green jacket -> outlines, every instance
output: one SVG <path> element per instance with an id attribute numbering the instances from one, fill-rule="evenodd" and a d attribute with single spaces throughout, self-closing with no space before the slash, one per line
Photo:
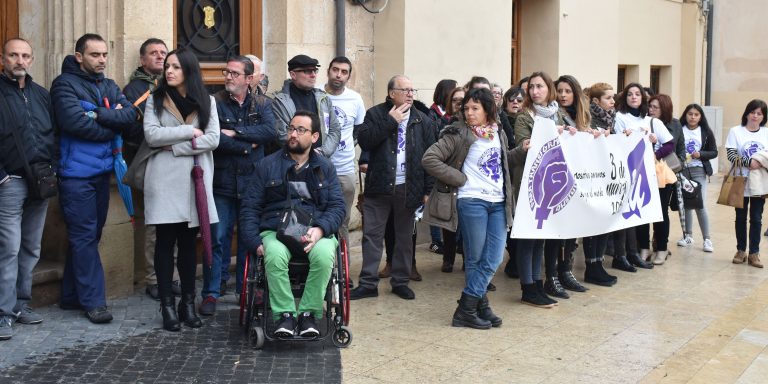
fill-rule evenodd
<path id="1" fill-rule="evenodd" d="M 531 138 L 534 121 L 534 116 L 527 110 L 523 109 L 516 115 L 516 119 L 514 129 L 517 148 L 522 150 L 522 145 L 525 140 Z M 522 176 L 524 170 L 525 160 L 515 166 L 513 170 L 512 183 L 517 191 L 520 189 Z M 563 125 L 564 123 L 563 112 L 559 109 L 556 115 L 556 125 Z"/>

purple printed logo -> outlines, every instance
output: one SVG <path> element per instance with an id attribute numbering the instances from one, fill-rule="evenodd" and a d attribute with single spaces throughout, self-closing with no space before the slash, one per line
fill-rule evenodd
<path id="1" fill-rule="evenodd" d="M 628 211 L 621 214 L 626 220 L 635 215 L 641 218 L 640 208 L 645 206 L 650 203 L 651 197 L 651 192 L 645 165 L 644 157 L 645 153 L 645 140 L 640 140 L 636 147 L 629 153 L 627 160 L 627 166 L 629 171 L 630 183 L 630 191 L 628 205 Z"/>
<path id="2" fill-rule="evenodd" d="M 334 111 L 337 118 L 337 119 L 342 127 L 346 126 L 347 115 L 345 111 L 337 106 L 333 106 Z"/>
<path id="3" fill-rule="evenodd" d="M 544 221 L 549 218 L 549 214 L 555 214 L 563 210 L 577 190 L 573 176 L 569 170 L 558 138 L 554 138 L 543 145 L 540 150 L 529 171 L 528 194 L 530 208 L 535 210 L 535 218 L 537 222 L 537 229 L 541 229 Z"/>
<path id="4" fill-rule="evenodd" d="M 337 151 L 343 151 L 347 148 L 345 140 L 340 140 L 337 147 Z"/>
<path id="5" fill-rule="evenodd" d="M 742 151 L 742 155 L 748 158 L 750 158 L 756 153 L 762 150 L 763 148 L 763 144 L 758 142 L 752 141 L 748 142 L 747 142 Z"/>
<path id="6" fill-rule="evenodd" d="M 699 150 L 700 148 L 700 143 L 694 139 L 690 139 L 686 145 L 686 149 L 687 153 L 691 154 Z"/>
<path id="7" fill-rule="evenodd" d="M 483 153 L 478 160 L 477 166 L 485 176 L 490 177 L 493 182 L 498 182 L 501 176 L 501 166 L 499 148 L 490 148 Z"/>
<path id="8" fill-rule="evenodd" d="M 405 150 L 405 130 L 406 122 L 404 121 L 398 125 L 398 134 L 397 153 L 399 154 Z"/>

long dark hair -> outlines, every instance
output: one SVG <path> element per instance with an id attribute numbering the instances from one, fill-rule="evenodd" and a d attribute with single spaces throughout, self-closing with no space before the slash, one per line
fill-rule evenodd
<path id="1" fill-rule="evenodd" d="M 701 106 L 698 104 L 693 103 L 686 106 L 681 116 L 680 115 L 680 120 L 683 126 L 686 127 L 688 126 L 687 118 L 687 114 L 691 109 L 695 109 L 700 113 L 701 117 L 698 126 L 705 132 L 711 130 L 703 110 Z"/>
<path id="2" fill-rule="evenodd" d="M 204 130 L 209 122 L 211 110 L 211 105 L 209 95 L 204 85 L 198 60 L 194 54 L 184 48 L 179 48 L 168 53 L 165 59 L 164 68 L 166 67 L 168 60 L 171 56 L 176 55 L 184 76 L 184 83 L 186 91 L 186 97 L 196 102 L 199 106 L 198 115 L 199 129 Z M 157 115 L 161 113 L 164 100 L 170 87 L 163 76 L 159 81 L 158 87 L 153 94 L 154 108 Z"/>
<path id="3" fill-rule="evenodd" d="M 656 94 L 658 95 L 651 96 L 648 101 L 649 105 L 651 101 L 655 100 L 659 103 L 660 111 L 660 115 L 659 120 L 661 120 L 665 125 L 671 123 L 673 116 L 673 104 L 671 99 L 668 95 L 664 94 Z"/>
<path id="4" fill-rule="evenodd" d="M 741 119 L 741 125 L 746 127 L 747 123 L 747 118 L 750 113 L 754 110 L 759 108 L 762 112 L 763 116 L 760 126 L 764 126 L 768 118 L 768 107 L 765 101 L 758 99 L 752 99 L 747 105 Z"/>
<path id="5" fill-rule="evenodd" d="M 590 104 L 585 95 L 578 80 L 574 77 L 570 75 L 561 75 L 554 83 L 556 89 L 559 83 L 567 84 L 571 89 L 573 96 L 573 103 L 576 113 L 574 119 L 577 126 L 576 129 L 583 130 L 589 129 L 591 121 Z"/>
<path id="6" fill-rule="evenodd" d="M 636 88 L 640 91 L 641 97 L 641 105 L 639 106 L 640 116 L 644 118 L 648 113 L 648 97 L 646 94 L 642 85 L 638 83 L 630 83 L 623 89 L 616 101 L 616 111 L 623 113 L 628 113 L 630 107 L 628 105 L 627 100 L 627 95 L 630 89 Z"/>
<path id="7" fill-rule="evenodd" d="M 446 101 L 448 98 L 449 94 L 453 89 L 457 87 L 457 81 L 450 79 L 443 79 L 437 83 L 435 90 L 433 94 L 433 102 L 445 110 L 447 106 Z"/>

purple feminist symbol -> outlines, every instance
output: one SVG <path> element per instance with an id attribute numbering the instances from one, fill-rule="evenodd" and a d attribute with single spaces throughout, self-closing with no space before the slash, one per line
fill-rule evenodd
<path id="1" fill-rule="evenodd" d="M 621 213 L 625 219 L 629 219 L 633 214 L 641 218 L 640 207 L 649 204 L 651 198 L 648 177 L 645 167 L 644 157 L 645 151 L 645 141 L 641 140 L 628 156 L 627 161 L 627 166 L 629 171 L 630 181 L 630 191 L 628 205 L 629 211 Z"/>
<path id="2" fill-rule="evenodd" d="M 691 154 L 697 151 L 696 150 L 697 144 L 695 140 L 689 140 L 687 144 L 686 145 L 686 151 L 690 154 Z"/>
<path id="3" fill-rule="evenodd" d="M 531 170 L 533 176 L 529 183 L 529 194 L 532 194 L 531 208 L 536 207 L 535 216 L 537 223 L 537 229 L 541 229 L 544 221 L 548 219 L 551 213 L 557 213 L 565 207 L 576 191 L 574 178 L 567 166 L 561 146 L 558 139 L 556 138 L 543 145 Z"/>
<path id="4" fill-rule="evenodd" d="M 754 142 L 749 142 L 747 146 L 745 146 L 743 151 L 744 155 L 745 156 L 749 158 L 762 149 L 762 145 L 760 143 Z"/>
<path id="5" fill-rule="evenodd" d="M 336 150 L 343 151 L 346 149 L 346 142 L 343 140 L 341 140 L 338 145 Z"/>
<path id="6" fill-rule="evenodd" d="M 499 181 L 501 174 L 501 169 L 500 156 L 499 152 L 497 148 L 492 148 L 487 151 L 480 157 L 478 166 L 481 170 L 495 182 Z"/>
<path id="7" fill-rule="evenodd" d="M 405 128 L 403 124 L 398 125 L 398 135 L 397 152 L 398 154 L 403 151 L 405 150 Z"/>

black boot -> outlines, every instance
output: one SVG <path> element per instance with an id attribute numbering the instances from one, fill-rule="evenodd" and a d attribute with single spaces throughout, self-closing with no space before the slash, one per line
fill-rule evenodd
<path id="1" fill-rule="evenodd" d="M 521 284 L 522 294 L 521 302 L 533 306 L 543 308 L 551 308 L 555 305 L 544 299 L 538 292 L 535 284 Z"/>
<path id="2" fill-rule="evenodd" d="M 546 282 L 544 284 L 546 294 L 560 298 L 565 299 L 569 299 L 570 297 L 563 287 L 560 282 L 556 276 L 547 277 Z"/>
<path id="3" fill-rule="evenodd" d="M 653 263 L 647 262 L 641 259 L 638 254 L 634 253 L 630 253 L 627 257 L 628 262 L 635 266 L 639 268 L 648 269 L 653 269 L 654 266 Z"/>
<path id="4" fill-rule="evenodd" d="M 168 296 L 166 297 L 160 297 L 161 305 L 161 312 L 163 320 L 163 329 L 170 331 L 179 331 L 181 327 L 180 324 L 175 306 L 175 296 Z"/>
<path id="5" fill-rule="evenodd" d="M 613 256 L 612 267 L 613 268 L 628 272 L 637 272 L 637 269 L 628 261 L 627 257 L 622 255 L 623 256 Z"/>
<path id="6" fill-rule="evenodd" d="M 474 297 L 462 292 L 461 298 L 458 302 L 458 306 L 454 313 L 452 321 L 452 326 L 457 327 L 467 327 L 477 329 L 490 329 L 492 325 L 490 321 L 482 319 L 478 316 L 478 304 L 481 298 Z"/>
<path id="7" fill-rule="evenodd" d="M 560 273 L 558 278 L 562 285 L 565 289 L 577 292 L 585 292 L 589 289 L 580 284 L 573 274 L 572 271 L 568 270 Z"/>
<path id="8" fill-rule="evenodd" d="M 614 285 L 617 281 L 616 277 L 608 274 L 605 270 L 602 265 L 602 261 L 597 261 L 595 262 L 587 262 L 586 267 L 584 281 L 598 285 L 609 287 Z"/>
<path id="9" fill-rule="evenodd" d="M 195 307 L 195 293 L 190 294 L 182 294 L 181 299 L 178 305 L 178 314 L 179 320 L 189 327 L 194 328 L 198 328 L 202 326 L 202 321 L 197 315 Z"/>
<path id="10" fill-rule="evenodd" d="M 479 299 L 477 308 L 478 312 L 478 317 L 484 320 L 490 321 L 493 327 L 499 327 L 502 323 L 502 319 L 493 313 L 490 307 L 488 298 L 486 293 L 480 300 Z"/>
<path id="11" fill-rule="evenodd" d="M 557 301 L 549 297 L 546 293 L 544 287 L 543 280 L 537 280 L 534 282 L 538 293 L 541 296 L 547 301 L 552 304 L 557 305 L 558 303 Z"/>

